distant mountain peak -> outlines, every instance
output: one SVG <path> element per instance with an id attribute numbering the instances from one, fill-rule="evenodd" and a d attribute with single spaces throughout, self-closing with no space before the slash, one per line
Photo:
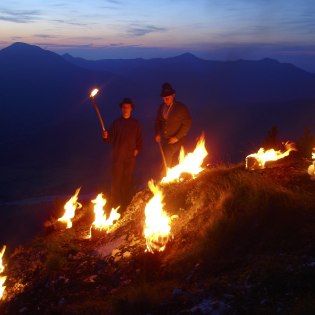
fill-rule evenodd
<path id="1" fill-rule="evenodd" d="M 265 62 L 277 64 L 281 63 L 277 60 L 272 58 L 267 57 L 265 58 L 260 61 Z"/>
<path id="2" fill-rule="evenodd" d="M 187 53 L 184 53 L 180 55 L 179 55 L 176 57 L 174 58 L 177 58 L 189 60 L 197 60 L 201 59 L 197 57 L 196 56 L 189 52 L 185 52 Z"/>
<path id="3" fill-rule="evenodd" d="M 39 51 L 43 51 L 43 49 L 35 45 L 33 45 L 21 42 L 16 42 L 11 45 L 3 49 L 3 50 L 10 51 L 20 51 L 29 52 L 34 51 L 38 52 Z"/>

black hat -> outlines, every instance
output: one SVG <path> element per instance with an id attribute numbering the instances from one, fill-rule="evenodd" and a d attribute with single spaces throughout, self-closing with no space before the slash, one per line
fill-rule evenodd
<path id="1" fill-rule="evenodd" d="M 132 100 L 130 99 L 132 98 L 129 98 L 125 97 L 120 104 L 119 103 L 120 109 L 123 105 L 124 104 L 129 104 L 133 107 L 131 108 L 134 109 L 134 104 Z"/>
<path id="2" fill-rule="evenodd" d="M 161 91 L 160 96 L 165 97 L 172 95 L 176 92 L 172 87 L 171 84 L 166 82 L 166 83 L 163 84 L 162 87 Z"/>

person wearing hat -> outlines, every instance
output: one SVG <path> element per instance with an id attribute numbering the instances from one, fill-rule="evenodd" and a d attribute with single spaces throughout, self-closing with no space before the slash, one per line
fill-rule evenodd
<path id="1" fill-rule="evenodd" d="M 142 129 L 140 123 L 134 118 L 131 115 L 134 108 L 134 104 L 130 98 L 124 98 L 120 104 L 121 114 L 122 114 L 120 118 L 114 120 L 108 132 L 106 131 L 103 132 L 103 138 L 106 143 L 112 144 L 111 187 L 110 205 L 115 208 L 120 205 L 123 211 L 130 202 L 132 195 L 132 177 L 135 165 L 135 159 L 142 147 Z"/>
<path id="2" fill-rule="evenodd" d="M 176 91 L 173 88 L 170 83 L 163 83 L 160 95 L 163 99 L 163 103 L 159 107 L 156 118 L 155 125 L 155 138 L 156 142 L 161 143 L 162 148 L 166 161 L 167 167 L 171 167 L 178 162 L 178 154 L 185 138 L 191 127 L 191 117 L 188 108 L 182 103 L 174 99 Z M 165 172 L 162 172 L 162 176 L 166 173 Z"/>

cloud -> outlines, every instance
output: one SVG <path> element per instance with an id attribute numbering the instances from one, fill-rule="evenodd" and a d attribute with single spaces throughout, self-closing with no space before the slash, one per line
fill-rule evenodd
<path id="1" fill-rule="evenodd" d="M 122 1 L 116 0 L 107 0 L 108 3 L 116 5 L 121 5 L 124 3 Z"/>
<path id="2" fill-rule="evenodd" d="M 2 10 L 0 14 L 0 20 L 9 22 L 18 23 L 26 23 L 35 22 L 40 19 L 40 16 L 41 12 L 37 10 Z"/>
<path id="3" fill-rule="evenodd" d="M 133 24 L 133 26 L 132 24 L 128 30 L 128 33 L 134 36 L 143 36 L 150 33 L 159 32 L 163 32 L 167 31 L 167 29 L 162 27 L 158 27 L 151 25 L 143 25 L 145 26 L 137 25 Z"/>
<path id="4" fill-rule="evenodd" d="M 43 34 L 33 34 L 33 37 L 42 38 L 55 38 L 59 37 L 57 35 Z"/>
<path id="5" fill-rule="evenodd" d="M 70 20 L 55 19 L 56 20 L 52 20 L 52 22 L 56 22 L 61 24 L 65 24 L 77 26 L 84 26 L 84 27 L 92 24 L 90 23 L 83 23 L 68 21 Z"/>

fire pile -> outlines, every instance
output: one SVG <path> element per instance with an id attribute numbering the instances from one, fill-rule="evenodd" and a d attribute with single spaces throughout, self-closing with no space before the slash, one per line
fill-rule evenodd
<path id="1" fill-rule="evenodd" d="M 174 215 L 170 217 L 166 212 L 164 208 L 165 206 L 163 201 L 164 197 L 163 193 L 159 185 L 154 184 L 152 179 L 148 184 L 149 188 L 154 196 L 150 199 L 145 208 L 145 221 L 144 234 L 146 241 L 147 252 L 148 251 L 152 253 L 164 251 L 169 240 L 173 237 L 171 233 L 171 223 L 172 219 L 178 217 Z M 183 147 L 181 149 L 179 159 L 179 163 L 175 166 L 171 168 L 168 168 L 166 176 L 161 180 L 161 184 L 168 183 L 176 181 L 180 181 L 183 174 L 189 174 L 193 179 L 204 169 L 202 166 L 204 160 L 208 153 L 205 147 L 205 139 L 204 135 L 201 135 L 193 152 L 185 154 Z"/>
<path id="2" fill-rule="evenodd" d="M 110 231 L 110 227 L 113 226 L 116 221 L 120 218 L 120 214 L 118 212 L 119 207 L 112 209 L 110 214 L 108 218 L 104 212 L 104 208 L 107 202 L 102 193 L 99 193 L 95 199 L 90 201 L 94 204 L 94 220 L 90 228 L 90 233 L 88 238 L 96 237 L 104 232 L 108 233 Z M 74 217 L 75 219 L 76 210 L 82 208 L 82 204 L 78 202 L 78 196 L 81 188 L 78 188 L 73 196 L 68 200 L 64 206 L 65 212 L 63 216 L 56 221 L 62 223 L 62 228 L 66 227 L 66 229 L 72 229 Z"/>
<path id="3" fill-rule="evenodd" d="M 204 160 L 208 153 L 205 147 L 205 138 L 203 133 L 199 139 L 193 152 L 186 154 L 183 147 L 181 147 L 179 158 L 179 163 L 175 166 L 171 168 L 168 168 L 166 176 L 161 180 L 161 183 L 167 183 L 182 179 L 181 178 L 181 174 L 190 174 L 193 178 L 203 170 L 202 165 Z"/>
<path id="4" fill-rule="evenodd" d="M 58 222 L 60 222 L 66 225 L 66 229 L 68 229 L 72 227 L 72 221 L 75 216 L 75 214 L 76 210 L 82 208 L 82 205 L 77 201 L 78 199 L 78 195 L 81 189 L 81 186 L 79 189 L 78 187 L 75 193 L 65 205 L 64 207 L 65 211 L 64 215 L 60 218 L 59 217 Z"/>
<path id="5" fill-rule="evenodd" d="M 160 252 L 164 250 L 169 239 L 171 235 L 171 229 L 170 222 L 171 224 L 171 219 L 164 210 L 164 205 L 163 200 L 164 196 L 161 190 L 158 186 L 154 185 L 154 183 L 151 179 L 148 184 L 150 189 L 154 196 L 150 199 L 145 208 L 145 223 L 144 234 L 146 241 L 147 250 L 152 253 L 156 251 Z"/>
<path id="6" fill-rule="evenodd" d="M 308 173 L 311 177 L 311 180 L 315 180 L 315 148 L 313 148 L 312 158 L 313 162 L 308 168 Z"/>
<path id="7" fill-rule="evenodd" d="M 5 269 L 4 265 L 3 264 L 3 256 L 6 249 L 6 248 L 5 244 L 0 252 L 0 299 L 1 301 L 4 295 L 4 292 L 6 288 L 4 285 L 5 282 L 7 277 L 3 275 L 2 275 Z"/>
<path id="8" fill-rule="evenodd" d="M 285 151 L 278 150 L 272 149 L 265 150 L 264 148 L 260 148 L 257 153 L 255 153 L 251 154 L 246 157 L 246 169 L 250 170 L 263 169 L 265 168 L 267 162 L 274 161 L 276 161 L 285 157 L 289 156 L 290 152 L 293 151 L 297 151 L 297 150 L 294 143 L 287 141 L 288 142 L 284 143 Z"/>
<path id="9" fill-rule="evenodd" d="M 116 211 L 120 208 L 112 209 L 110 214 L 108 218 L 107 218 L 105 213 L 104 212 L 104 208 L 107 202 L 102 193 L 100 193 L 95 199 L 91 201 L 94 205 L 94 209 L 95 219 L 90 229 L 90 237 L 91 239 L 93 235 L 97 235 L 99 233 L 103 231 L 109 232 L 110 227 L 113 226 L 114 222 L 118 220 L 120 218 L 120 214 Z"/>

